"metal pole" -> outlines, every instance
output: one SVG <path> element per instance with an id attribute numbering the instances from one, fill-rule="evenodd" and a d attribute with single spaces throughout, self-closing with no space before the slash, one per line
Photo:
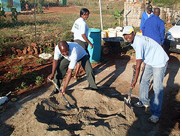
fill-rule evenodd
<path id="1" fill-rule="evenodd" d="M 99 4 L 100 12 L 100 18 L 101 26 L 101 30 L 103 30 L 103 26 L 102 17 L 102 11 L 101 4 L 101 0 L 99 0 Z"/>
<path id="2" fill-rule="evenodd" d="M 131 10 L 125 15 L 126 21 L 126 26 L 128 26 L 128 17 L 127 19 L 128 14 L 132 11 Z"/>
<path id="3" fill-rule="evenodd" d="M 37 0 L 34 0 L 34 16 L 35 28 L 35 44 L 37 42 L 36 31 L 37 31 L 36 28 L 36 6 Z"/>

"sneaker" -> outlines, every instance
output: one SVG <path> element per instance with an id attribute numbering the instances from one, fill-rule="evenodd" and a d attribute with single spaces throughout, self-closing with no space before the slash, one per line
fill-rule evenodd
<path id="1" fill-rule="evenodd" d="M 140 107 L 138 108 L 144 107 L 143 103 L 140 101 L 139 101 L 133 105 L 136 107 Z"/>
<path id="2" fill-rule="evenodd" d="M 154 115 L 150 116 L 152 117 L 149 117 L 148 121 L 154 123 L 155 124 L 159 121 L 159 117 L 158 117 Z"/>

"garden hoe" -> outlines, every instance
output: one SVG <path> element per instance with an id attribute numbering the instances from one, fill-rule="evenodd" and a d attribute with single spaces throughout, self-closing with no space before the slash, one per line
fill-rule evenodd
<path id="1" fill-rule="evenodd" d="M 65 106 L 69 109 L 75 108 L 73 104 L 72 106 L 66 98 L 64 94 L 63 94 L 58 86 L 54 81 L 54 80 L 49 79 L 47 80 L 51 81 L 58 91 L 62 93 L 63 98 L 67 105 Z"/>

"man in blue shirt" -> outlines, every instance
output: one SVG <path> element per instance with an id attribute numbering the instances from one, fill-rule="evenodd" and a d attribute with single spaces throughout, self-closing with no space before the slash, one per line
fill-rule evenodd
<path id="1" fill-rule="evenodd" d="M 160 10 L 159 8 L 155 8 L 153 13 L 154 13 L 151 17 L 146 20 L 142 28 L 142 31 L 143 35 L 151 38 L 161 45 L 163 45 L 165 34 L 165 26 L 163 20 L 161 20 L 159 16 L 160 14 Z"/>
<path id="2" fill-rule="evenodd" d="M 142 13 L 142 14 L 140 26 L 140 31 L 142 31 L 142 28 L 146 20 L 152 15 L 153 15 L 152 8 L 151 4 L 150 6 L 149 4 L 146 9 L 147 10 Z"/>
<path id="3" fill-rule="evenodd" d="M 123 35 L 126 41 L 131 43 L 131 46 L 134 48 L 136 56 L 136 72 L 135 77 L 132 83 L 131 82 L 131 87 L 134 88 L 139 76 L 139 74 L 142 62 L 146 63 L 145 64 L 145 68 L 144 68 L 140 83 L 139 96 L 139 100 L 140 101 L 135 104 L 136 107 L 148 107 L 150 104 L 150 110 L 152 114 L 150 118 L 149 119 L 150 122 L 157 123 L 159 120 L 161 113 L 162 108 L 163 92 L 163 81 L 169 58 L 166 53 L 160 45 L 152 39 L 148 37 L 144 36 L 136 35 L 132 26 L 126 26 L 123 31 Z M 153 76 L 153 85 L 154 95 L 151 101 L 148 97 L 149 88 L 150 84 L 150 81 Z"/>

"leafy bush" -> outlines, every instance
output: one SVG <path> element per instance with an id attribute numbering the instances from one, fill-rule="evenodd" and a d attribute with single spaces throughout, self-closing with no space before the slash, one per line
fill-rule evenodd
<path id="1" fill-rule="evenodd" d="M 17 70 L 17 74 L 16 75 L 17 77 L 21 75 L 23 70 L 23 65 L 19 65 L 17 66 L 13 66 L 13 68 Z"/>
<path id="2" fill-rule="evenodd" d="M 36 63 L 41 65 L 46 63 L 46 60 L 45 60 L 41 58 L 40 58 L 36 60 Z"/>
<path id="3" fill-rule="evenodd" d="M 36 85 L 39 86 L 43 83 L 44 80 L 43 75 L 41 76 L 37 76 L 35 82 Z"/>
<path id="4" fill-rule="evenodd" d="M 16 88 L 16 90 L 27 89 L 28 87 L 25 82 L 22 82 L 20 86 Z"/>

